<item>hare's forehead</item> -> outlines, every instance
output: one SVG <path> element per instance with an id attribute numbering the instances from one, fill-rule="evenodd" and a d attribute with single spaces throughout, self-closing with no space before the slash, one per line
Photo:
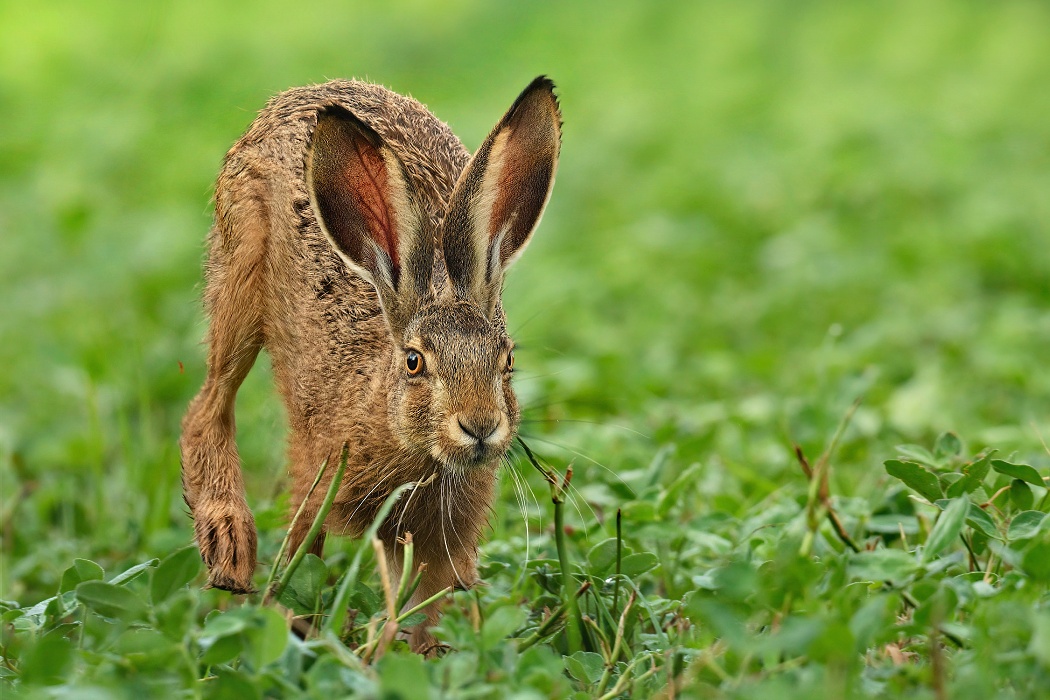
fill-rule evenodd
<path id="1" fill-rule="evenodd" d="M 485 317 L 478 308 L 470 304 L 461 303 L 453 305 L 434 305 L 423 310 L 415 317 L 406 330 L 406 343 L 410 345 L 418 344 L 421 350 L 441 356 L 449 353 L 457 355 L 478 353 L 487 355 L 498 352 L 510 344 L 502 322 L 494 322 Z"/>

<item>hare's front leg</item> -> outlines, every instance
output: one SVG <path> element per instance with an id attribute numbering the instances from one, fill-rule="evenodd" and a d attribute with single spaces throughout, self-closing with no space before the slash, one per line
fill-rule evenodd
<path id="1" fill-rule="evenodd" d="M 260 346 L 254 343 L 241 343 L 239 353 L 229 351 L 227 338 L 216 332 L 213 324 L 208 378 L 200 392 L 192 402 L 182 424 L 180 443 L 184 497 L 192 512 L 196 541 L 209 572 L 208 585 L 238 593 L 250 593 L 256 561 L 257 535 L 253 517 L 245 498 L 240 462 L 235 440 L 234 406 L 235 392 L 250 368 Z"/>
<path id="2" fill-rule="evenodd" d="M 201 390 L 191 403 L 182 423 L 180 443 L 184 497 L 194 517 L 195 539 L 209 571 L 208 585 L 238 593 L 250 593 L 256 561 L 257 536 L 254 520 L 245 498 L 240 462 L 235 440 L 234 402 L 237 390 L 252 366 L 263 342 L 258 298 L 256 265 L 215 245 L 213 240 L 205 302 L 211 319 L 207 340 L 209 348 L 207 377 Z"/>
<path id="3" fill-rule="evenodd" d="M 221 379 L 209 377 L 201 391 L 193 401 L 183 421 L 180 443 L 184 497 L 191 510 L 194 521 L 195 539 L 209 571 L 208 585 L 238 593 L 250 593 L 256 560 L 256 532 L 254 520 L 245 498 L 239 457 L 234 439 L 233 390 Z"/>

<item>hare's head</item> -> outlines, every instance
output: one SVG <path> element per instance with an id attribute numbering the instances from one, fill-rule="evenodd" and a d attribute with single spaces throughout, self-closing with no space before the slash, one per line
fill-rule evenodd
<path id="1" fill-rule="evenodd" d="M 316 219 L 346 264 L 376 288 L 393 342 L 390 372 L 389 414 L 393 430 L 407 450 L 427 454 L 453 469 L 493 464 L 508 448 L 520 415 L 510 380 L 514 362 L 513 345 L 507 334 L 500 299 L 505 271 L 525 248 L 539 220 L 553 184 L 560 144 L 560 114 L 551 81 L 539 77 L 522 93 L 475 154 L 459 178 L 437 231 L 430 222 L 399 158 L 373 130 L 345 110 L 333 109 L 320 115 L 311 146 L 307 181 Z"/>

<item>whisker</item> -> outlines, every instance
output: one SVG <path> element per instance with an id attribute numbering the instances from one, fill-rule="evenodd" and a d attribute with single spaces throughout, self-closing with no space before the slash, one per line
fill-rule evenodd
<path id="1" fill-rule="evenodd" d="M 466 473 L 461 471 L 453 474 L 453 478 L 449 486 L 449 522 L 451 531 L 460 547 L 460 552 L 465 549 L 462 541 L 456 529 L 456 514 L 463 514 L 462 508 L 457 508 L 454 512 L 453 510 L 457 502 L 462 503 L 461 499 L 452 499 L 453 493 L 462 493 L 466 491 Z"/>
<path id="2" fill-rule="evenodd" d="M 555 406 L 567 405 L 573 402 L 573 399 L 562 399 L 558 400 L 551 400 L 544 403 L 531 403 L 523 405 L 521 409 L 523 413 L 549 408 Z"/>
<path id="3" fill-rule="evenodd" d="M 368 499 L 376 490 L 380 486 L 396 472 L 396 470 L 389 470 L 372 488 L 360 501 L 353 511 L 348 517 L 344 526 L 344 528 L 349 528 L 353 518 Z"/>
<path id="4" fill-rule="evenodd" d="M 438 476 L 436 472 L 425 480 L 417 482 L 412 488 L 406 501 L 401 507 L 397 525 L 395 528 L 395 539 L 400 537 L 401 530 L 405 516 L 417 491 L 420 487 L 425 486 L 431 482 Z"/>
<path id="5" fill-rule="evenodd" d="M 556 442 L 533 434 L 528 436 L 529 440 L 533 440 L 546 443 L 563 450 L 567 451 L 596 466 L 605 470 L 628 489 L 633 496 L 637 496 L 633 488 L 614 471 L 609 467 L 582 453 L 565 445 Z"/>
<path id="6" fill-rule="evenodd" d="M 538 499 L 531 485 L 525 475 L 517 472 L 517 466 L 521 462 L 517 462 L 512 468 L 521 484 L 526 510 L 528 507 L 528 500 L 530 496 L 537 515 L 538 525 L 541 532 L 546 526 L 546 522 L 545 517 L 546 511 L 541 507 Z M 525 566 L 521 567 L 519 575 L 515 585 L 519 586 L 523 585 L 528 575 L 528 570 L 527 566 L 531 559 L 531 529 L 527 525 L 528 520 L 526 515 L 526 555 Z"/>
<path id="7" fill-rule="evenodd" d="M 581 523 L 586 523 L 589 521 L 584 516 L 579 504 L 580 500 L 584 503 L 590 512 L 594 522 L 602 522 L 594 508 L 578 488 L 571 482 L 571 481 L 567 484 L 568 488 L 565 494 L 577 513 Z M 585 541 L 589 542 L 589 529 L 584 526 L 584 537 Z M 537 500 L 537 507 L 539 510 L 539 505 Z"/>
<path id="8" fill-rule="evenodd" d="M 523 566 L 517 580 L 514 585 L 515 589 L 520 586 L 530 558 L 530 553 L 531 535 L 528 523 L 528 504 L 521 479 L 507 457 L 503 456 L 501 460 L 505 465 L 511 476 L 514 482 L 516 500 L 520 510 L 524 527 L 524 532 L 526 541 L 525 562 L 526 566 Z"/>
<path id="9" fill-rule="evenodd" d="M 442 537 L 448 559 L 453 572 L 457 580 L 464 588 L 466 586 L 459 574 L 452 557 L 448 543 L 445 525 L 445 485 L 448 479 L 442 478 L 440 482 L 440 486 L 439 490 L 440 496 L 440 509 L 439 513 L 441 522 Z"/>
<path id="10" fill-rule="evenodd" d="M 516 370 L 514 380 L 515 383 L 559 376 L 565 373 L 566 370 L 558 370 L 558 371 L 541 374 L 536 374 L 529 372 L 526 370 Z"/>
<path id="11" fill-rule="evenodd" d="M 652 436 L 629 427 L 611 423 L 607 423 L 578 419 L 554 419 L 532 418 L 527 418 L 520 421 L 521 424 L 539 424 L 543 423 L 550 424 L 558 424 L 563 423 L 580 424 L 614 428 L 626 432 L 631 433 L 647 440 L 652 440 Z"/>
<path id="12" fill-rule="evenodd" d="M 515 337 L 519 335 L 522 330 L 530 323 L 544 313 L 547 309 L 541 308 L 527 318 L 513 329 L 511 335 Z"/>
<path id="13" fill-rule="evenodd" d="M 546 525 L 543 519 L 545 511 L 541 506 L 537 497 L 524 473 L 519 473 L 517 470 L 525 456 L 514 453 L 516 457 L 513 461 L 508 457 L 505 458 L 510 466 L 516 477 L 522 485 L 526 500 L 526 507 L 529 503 L 529 498 L 531 498 L 531 502 L 535 507 L 535 511 L 537 515 L 538 523 L 541 529 Z"/>
<path id="14" fill-rule="evenodd" d="M 515 500 L 523 517 L 524 524 L 527 530 L 528 526 L 527 517 L 528 513 L 527 509 L 528 505 L 520 478 L 510 463 L 508 459 L 505 455 L 501 460 L 505 467 L 505 471 L 509 472 L 514 484 Z"/>
<path id="15" fill-rule="evenodd" d="M 593 507 L 576 486 L 569 482 L 566 494 L 580 518 L 581 523 L 587 522 L 579 506 L 579 501 L 582 500 L 589 510 L 595 522 L 600 523 L 601 521 Z M 589 543 L 589 528 L 583 527 L 584 536 L 584 540 Z"/>

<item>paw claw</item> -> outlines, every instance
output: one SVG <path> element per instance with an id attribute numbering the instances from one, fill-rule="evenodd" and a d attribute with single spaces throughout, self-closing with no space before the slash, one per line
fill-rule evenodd
<path id="1" fill-rule="evenodd" d="M 199 502 L 194 512 L 195 522 L 195 537 L 203 560 L 210 571 L 207 587 L 225 590 L 238 594 L 254 593 L 252 582 L 256 561 L 257 537 L 253 518 L 245 503 L 213 502 Z"/>

